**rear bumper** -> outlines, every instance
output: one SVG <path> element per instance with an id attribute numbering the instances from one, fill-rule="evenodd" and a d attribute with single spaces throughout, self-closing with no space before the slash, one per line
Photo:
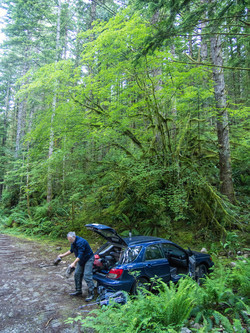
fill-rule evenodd
<path id="1" fill-rule="evenodd" d="M 115 292 L 118 291 L 123 290 L 127 292 L 130 292 L 134 282 L 133 280 L 125 280 L 127 281 L 116 279 L 118 280 L 114 279 L 107 278 L 107 277 L 100 274 L 94 274 L 93 277 L 94 280 L 97 281 L 97 285 L 105 287 L 107 290 Z"/>

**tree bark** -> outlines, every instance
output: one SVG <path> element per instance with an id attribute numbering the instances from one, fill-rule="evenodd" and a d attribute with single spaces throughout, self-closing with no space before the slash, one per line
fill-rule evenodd
<path id="1" fill-rule="evenodd" d="M 18 158 L 19 153 L 22 147 L 21 148 L 22 142 L 22 140 L 25 134 L 26 116 L 26 100 L 17 103 L 17 121 L 16 138 L 15 157 L 16 158 Z M 29 65 L 26 61 L 23 68 L 22 75 L 22 76 L 26 75 L 29 69 Z M 28 58 L 30 54 L 30 50 L 28 46 L 25 50 L 25 57 Z"/>
<path id="2" fill-rule="evenodd" d="M 55 84 L 54 94 L 53 98 L 52 107 L 51 124 L 50 133 L 49 152 L 48 153 L 48 167 L 47 188 L 47 202 L 50 203 L 52 199 L 53 194 L 52 181 L 51 163 L 50 160 L 51 160 L 54 149 L 54 127 L 53 129 L 54 123 L 53 125 L 56 109 L 56 101 L 57 103 L 56 88 L 57 84 Z M 58 8 L 57 25 L 56 46 L 56 59 L 55 63 L 57 63 L 60 57 L 60 40 L 61 28 L 60 24 L 61 16 L 61 0 L 59 0 L 58 3 Z"/>
<path id="3" fill-rule="evenodd" d="M 7 138 L 8 128 L 7 129 L 8 123 L 8 118 L 10 99 L 10 79 L 8 79 L 7 82 L 6 91 L 5 108 L 3 118 L 3 131 L 1 143 L 2 144 L 1 151 L 1 157 L 5 158 L 5 147 Z M 2 171 L 0 177 L 0 200 L 2 199 L 2 195 L 4 187 L 4 179 L 5 167 L 5 163 L 3 163 L 2 166 Z"/>
<path id="4" fill-rule="evenodd" d="M 226 101 L 225 83 L 224 78 L 223 68 L 219 67 L 213 67 L 214 91 L 216 103 L 217 115 L 217 131 L 219 150 L 219 157 L 220 179 L 220 189 L 222 194 L 226 195 L 231 202 L 235 204 L 235 198 L 232 177 L 231 162 L 230 149 L 229 132 L 228 115 Z M 211 53 L 212 61 L 215 66 L 223 66 L 222 49 L 221 40 L 219 35 L 215 35 L 210 39 L 211 43 Z"/>
<path id="5" fill-rule="evenodd" d="M 15 158 L 17 158 L 19 153 L 21 149 L 21 143 L 24 133 L 25 117 L 26 113 L 25 108 L 25 102 L 23 101 L 18 104 L 17 122 L 16 139 L 15 154 Z"/>
<path id="6" fill-rule="evenodd" d="M 28 140 L 27 145 L 27 153 L 26 164 L 27 168 L 26 183 L 26 191 L 27 209 L 28 215 L 31 216 L 30 203 L 30 152 L 29 154 L 30 147 L 30 143 Z M 29 117 L 28 130 L 29 134 L 32 128 L 33 116 L 35 112 L 32 108 Z"/>
<path id="7" fill-rule="evenodd" d="M 172 130 L 171 128 L 172 133 L 171 136 L 174 141 L 176 138 L 177 130 L 176 126 L 177 118 L 177 114 L 176 99 L 176 95 L 174 91 L 172 99 L 171 113 L 173 118 Z M 176 59 L 175 46 L 173 43 L 171 46 L 171 53 L 174 59 L 175 57 Z M 173 82 L 173 87 L 175 86 Z M 173 81 L 173 79 L 171 80 Z"/>

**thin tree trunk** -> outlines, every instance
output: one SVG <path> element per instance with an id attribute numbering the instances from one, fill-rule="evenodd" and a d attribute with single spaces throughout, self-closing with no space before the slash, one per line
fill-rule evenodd
<path id="1" fill-rule="evenodd" d="M 21 149 L 21 142 L 24 135 L 25 117 L 26 113 L 25 104 L 25 102 L 23 101 L 18 104 L 17 123 L 16 138 L 15 157 L 16 158 L 17 158 Z"/>
<path id="2" fill-rule="evenodd" d="M 8 80 L 7 85 L 7 90 L 5 102 L 5 107 L 3 123 L 3 127 L 2 146 L 2 151 L 1 153 L 3 158 L 5 155 L 5 148 L 7 137 L 7 133 L 8 115 L 9 111 L 10 95 L 10 80 Z M 4 187 L 4 173 L 5 167 L 4 164 L 2 169 L 3 171 L 1 175 L 0 182 L 0 200 L 1 200 Z"/>
<path id="3" fill-rule="evenodd" d="M 248 38 L 246 42 L 246 67 L 249 68 L 250 68 L 250 38 Z M 249 93 L 249 89 L 250 75 L 250 71 L 246 71 L 248 72 L 244 75 L 246 75 L 246 79 L 245 84 L 246 82 L 246 88 L 241 87 L 241 91 L 242 90 L 246 91 L 246 98 Z M 249 10 L 247 7 L 247 18 L 249 22 Z M 246 26 L 245 28 L 246 32 L 249 32 L 249 26 Z"/>
<path id="4" fill-rule="evenodd" d="M 4 146 L 6 142 L 7 136 L 7 130 L 8 118 L 10 103 L 10 80 L 9 78 L 7 85 L 7 90 L 5 104 L 4 121 L 4 129 L 5 135 L 3 137 L 2 145 Z"/>
<path id="5" fill-rule="evenodd" d="M 93 23 L 96 19 L 96 1 L 91 1 L 90 18 L 91 16 L 90 21 L 90 27 L 88 28 L 92 29 L 92 25 Z"/>
<path id="6" fill-rule="evenodd" d="M 208 56 L 208 50 L 207 43 L 205 37 L 201 36 L 201 45 L 200 52 L 201 62 L 203 62 L 207 60 Z M 206 25 L 205 21 L 204 23 L 203 21 L 201 24 L 201 33 L 204 28 L 205 30 Z"/>
<path id="7" fill-rule="evenodd" d="M 27 145 L 27 162 L 26 162 L 27 167 L 26 184 L 26 191 L 27 209 L 28 215 L 31 216 L 30 203 L 30 157 L 29 152 L 30 146 L 30 142 L 28 142 Z M 30 132 L 32 127 L 32 123 L 33 119 L 34 109 L 32 109 L 30 113 L 29 119 L 28 132 Z"/>
<path id="8" fill-rule="evenodd" d="M 18 105 L 17 112 L 17 123 L 16 138 L 15 157 L 16 158 L 17 158 L 21 149 L 22 140 L 25 134 L 26 113 L 26 101 L 24 100 L 17 104 Z M 29 67 L 28 63 L 25 62 L 22 75 L 23 76 L 28 72 L 29 68 Z M 28 47 L 27 47 L 25 51 L 25 55 L 27 59 L 29 57 L 30 51 Z"/>
<path id="9" fill-rule="evenodd" d="M 64 46 L 63 58 L 66 59 L 67 59 L 68 47 L 69 30 L 69 27 L 68 22 L 70 22 L 69 13 L 69 6 L 70 0 L 66 0 L 67 8 L 67 10 L 65 20 L 65 28 L 64 26 L 65 34 L 65 40 L 64 44 L 63 48 Z"/>
<path id="10" fill-rule="evenodd" d="M 172 97 L 171 113 L 173 118 L 173 121 L 171 131 L 171 136 L 174 141 L 174 145 L 175 143 L 177 131 L 176 125 L 177 119 L 177 110 L 176 101 L 176 97 L 175 90 Z M 173 43 L 171 46 L 171 53 L 174 58 L 176 58 L 175 46 Z M 174 82 L 173 80 L 171 75 L 171 77 L 173 85 L 174 88 L 175 86 Z"/>
<path id="11" fill-rule="evenodd" d="M 219 156 L 220 178 L 220 187 L 221 193 L 227 196 L 232 203 L 235 203 L 235 198 L 233 186 L 231 164 L 230 150 L 229 133 L 228 115 L 226 103 L 226 99 L 225 84 L 224 77 L 223 68 L 217 67 L 213 67 L 214 89 L 216 103 L 217 115 L 217 130 L 219 149 Z M 214 65 L 219 66 L 223 66 L 222 49 L 221 40 L 219 35 L 214 35 L 211 39 L 211 51 L 212 61 Z"/>
<path id="12" fill-rule="evenodd" d="M 50 134 L 50 139 L 48 157 L 48 168 L 47 189 L 47 202 L 50 203 L 52 199 L 53 194 L 52 181 L 51 160 L 53 154 L 54 148 L 54 131 L 53 126 L 56 109 L 57 96 L 56 95 L 56 88 L 57 84 L 55 84 L 54 95 L 52 105 L 51 125 Z M 59 56 L 60 48 L 60 38 L 61 28 L 60 24 L 61 16 L 61 0 L 59 0 L 58 3 L 58 8 L 57 25 L 56 46 L 56 63 L 58 62 L 60 55 Z"/>
<path id="13" fill-rule="evenodd" d="M 96 19 L 96 1 L 91 0 L 90 11 L 90 19 L 88 27 L 91 31 L 93 28 L 93 23 Z M 89 151 L 89 154 L 93 160 L 96 160 L 96 145 L 94 140 L 92 140 L 87 142 L 86 147 L 87 151 Z M 94 69 L 90 66 L 88 66 L 88 71 L 90 75 L 93 74 Z M 92 89 L 89 94 L 90 98 L 92 98 Z M 93 36 L 94 38 L 94 35 Z M 98 55 L 97 56 L 98 58 Z"/>

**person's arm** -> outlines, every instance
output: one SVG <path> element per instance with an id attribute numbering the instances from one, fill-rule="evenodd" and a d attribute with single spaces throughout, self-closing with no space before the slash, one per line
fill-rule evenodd
<path id="1" fill-rule="evenodd" d="M 68 251 L 62 254 L 59 254 L 58 257 L 62 258 L 71 254 L 71 252 L 69 249 Z"/>
<path id="2" fill-rule="evenodd" d="M 77 257 L 74 262 L 70 265 L 73 269 L 73 266 L 75 268 L 78 261 L 79 263 L 80 259 L 80 258 Z"/>

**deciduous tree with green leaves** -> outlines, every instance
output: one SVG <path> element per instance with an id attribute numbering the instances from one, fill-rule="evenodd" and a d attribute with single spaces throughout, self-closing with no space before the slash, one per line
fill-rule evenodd
<path id="1" fill-rule="evenodd" d="M 218 138 L 214 125 L 219 120 L 214 92 L 215 81 L 212 75 L 214 64 L 202 54 L 202 65 L 200 47 L 202 42 L 211 51 L 210 39 L 214 37 L 212 19 L 206 25 L 205 4 L 190 2 L 187 11 L 183 1 L 150 4 L 143 12 L 130 6 L 103 20 L 89 20 L 89 30 L 79 32 L 74 45 L 72 25 L 68 24 L 60 38 L 53 37 L 58 43 L 54 50 L 60 51 L 60 57 L 39 68 L 32 67 L 18 82 L 17 100 L 25 103 L 28 114 L 32 115 L 32 122 L 27 119 L 24 140 L 23 160 L 17 160 L 18 169 L 9 165 L 10 172 L 5 177 L 5 185 L 11 187 L 14 183 L 14 178 L 18 179 L 19 191 L 11 193 L 6 187 L 2 203 L 9 214 L 23 210 L 31 216 L 27 221 L 22 218 L 20 224 L 29 226 L 31 218 L 36 226 L 32 231 L 61 235 L 68 229 L 81 230 L 84 221 L 111 224 L 121 230 L 135 229 L 148 234 L 171 233 L 171 228 L 181 221 L 199 229 L 203 238 L 204 230 L 212 230 L 217 235 L 225 234 L 227 230 L 237 223 L 228 200 L 220 194 L 220 176 Z M 62 7 L 60 25 L 72 12 L 72 7 Z M 77 30 L 85 26 L 76 14 Z M 48 179 L 53 189 L 48 200 Z M 98 17 L 98 7 L 93 6 L 92 11 Z M 53 147 L 53 154 L 48 158 L 49 147 Z M 216 16 L 222 8 L 223 4 L 216 9 Z M 151 4 L 156 14 L 152 17 Z M 201 23 L 197 18 L 204 21 L 200 32 Z M 196 15 L 191 24 L 191 16 Z M 76 5 L 80 11 L 80 2 Z M 208 15 L 212 15 L 208 6 Z M 67 59 L 61 60 L 63 54 Z M 54 19 L 54 30 L 57 25 Z"/>

